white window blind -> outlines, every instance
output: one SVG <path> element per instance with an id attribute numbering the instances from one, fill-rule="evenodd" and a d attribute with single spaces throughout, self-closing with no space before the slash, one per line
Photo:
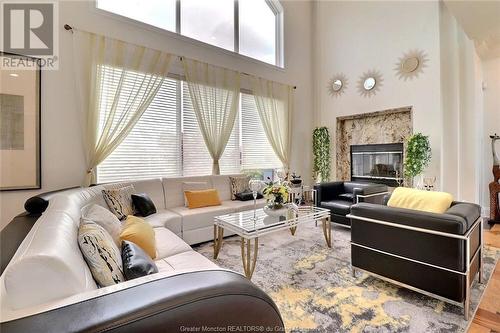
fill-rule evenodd
<path id="1" fill-rule="evenodd" d="M 180 82 L 170 79 L 166 79 L 152 102 L 141 118 L 123 142 L 97 168 L 98 182 L 108 182 L 159 177 L 178 176 L 182 175 L 181 160 L 180 127 L 179 88 Z M 100 105 L 102 110 L 106 110 L 105 105 L 110 105 L 113 101 L 113 92 L 121 75 L 110 75 L 115 69 L 104 67 L 104 78 L 102 82 Z M 124 86 L 128 91 L 132 91 L 135 79 L 133 75 L 142 75 L 139 73 L 130 73 L 125 81 Z M 123 112 L 119 102 L 117 113 Z M 124 93 L 123 99 L 127 97 Z"/>
<path id="2" fill-rule="evenodd" d="M 241 129 L 241 141 L 242 149 L 241 166 L 243 170 L 264 169 L 271 169 L 282 168 L 282 164 L 281 162 L 274 152 L 265 134 L 258 112 L 254 97 L 252 95 L 241 93 L 241 120 L 242 124 Z"/>
<path id="3" fill-rule="evenodd" d="M 207 149 L 196 119 L 187 84 L 183 84 L 182 108 L 183 108 L 182 119 L 183 173 L 184 176 L 209 175 L 212 173 L 212 159 Z M 239 139 L 239 128 L 236 121 L 232 133 L 224 152 L 219 162 L 221 174 L 231 174 L 240 172 Z"/>

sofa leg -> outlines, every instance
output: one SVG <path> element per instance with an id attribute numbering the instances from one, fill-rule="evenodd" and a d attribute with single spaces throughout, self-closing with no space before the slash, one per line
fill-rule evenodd
<path id="1" fill-rule="evenodd" d="M 356 271 L 354 267 L 352 267 L 352 275 L 355 279 L 356 277 Z"/>
<path id="2" fill-rule="evenodd" d="M 469 320 L 470 304 L 470 285 L 469 276 L 467 273 L 466 278 L 465 299 L 464 300 L 464 318 L 467 322 Z"/>

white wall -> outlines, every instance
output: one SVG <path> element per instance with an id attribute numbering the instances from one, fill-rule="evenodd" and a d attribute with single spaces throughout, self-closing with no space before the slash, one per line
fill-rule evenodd
<path id="1" fill-rule="evenodd" d="M 335 135 L 336 117 L 413 105 L 413 122 L 414 132 L 420 132 L 430 136 L 432 151 L 432 160 L 426 174 L 440 177 L 440 167 L 442 118 L 440 111 L 440 74 L 439 7 L 437 2 L 345 2 L 319 1 L 315 8 L 318 35 L 316 42 L 318 48 L 315 56 L 318 106 L 317 125 L 329 126 L 333 139 Z M 429 60 L 424 71 L 418 78 L 406 81 L 398 79 L 394 69 L 398 58 L 411 49 L 419 49 L 425 52 Z M 383 84 L 380 91 L 373 97 L 361 97 L 357 90 L 358 79 L 364 72 L 373 69 L 378 70 L 383 75 Z M 327 91 L 327 81 L 338 72 L 347 75 L 348 85 L 346 92 L 339 97 L 331 97 Z M 334 166 L 331 177 L 335 177 Z"/>
<path id="2" fill-rule="evenodd" d="M 473 41 L 470 40 L 443 3 L 440 3 L 440 33 L 441 55 L 441 110 L 443 115 L 442 140 L 442 159 L 441 176 L 443 189 L 453 194 L 456 200 L 462 200 L 480 203 L 480 162 L 481 154 L 483 99 L 482 86 L 482 71 L 479 58 L 476 53 Z"/>
<path id="3" fill-rule="evenodd" d="M 61 27 L 66 23 L 81 29 L 109 36 L 149 47 L 166 51 L 281 82 L 298 86 L 295 95 L 295 107 L 292 150 L 295 152 L 292 157 L 292 168 L 308 180 L 311 174 L 311 158 L 310 139 L 312 128 L 312 61 L 311 57 L 312 41 L 312 4 L 307 1 L 283 1 L 284 19 L 285 69 L 280 69 L 266 64 L 155 29 L 150 29 L 95 12 L 91 2 L 61 1 L 59 9 L 60 37 L 60 62 L 58 71 L 42 72 L 42 191 L 0 192 L 0 228 L 4 227 L 14 216 L 23 211 L 24 200 L 37 193 L 82 184 L 85 168 L 81 139 L 81 130 L 77 115 L 73 73 L 72 35 Z"/>
<path id="4" fill-rule="evenodd" d="M 486 87 L 484 91 L 484 106 L 483 121 L 484 125 L 483 142 L 484 142 L 482 151 L 483 155 L 482 161 L 484 161 L 481 170 L 481 189 L 482 203 L 486 213 L 489 217 L 489 195 L 488 184 L 493 181 L 492 166 L 491 142 L 488 136 L 495 133 L 495 132 L 500 135 L 500 58 L 496 58 L 489 60 L 483 61 L 482 65 L 484 80 Z M 500 145 L 498 141 L 496 146 L 498 154 L 500 154 Z"/>

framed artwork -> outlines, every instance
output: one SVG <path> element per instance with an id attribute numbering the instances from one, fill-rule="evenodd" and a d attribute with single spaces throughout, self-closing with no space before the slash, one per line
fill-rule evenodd
<path id="1" fill-rule="evenodd" d="M 36 58 L 0 52 L 0 183 L 0 191 L 14 190 L 35 189 L 41 188 L 41 166 L 40 143 L 41 139 L 40 120 L 41 71 Z"/>

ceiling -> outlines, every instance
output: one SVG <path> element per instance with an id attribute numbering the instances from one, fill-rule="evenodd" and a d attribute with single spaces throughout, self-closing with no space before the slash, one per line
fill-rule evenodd
<path id="1" fill-rule="evenodd" d="M 464 30 L 467 35 L 475 42 L 477 51 L 481 58 L 486 59 L 500 57 L 500 0 L 482 1 L 472 1 L 474 0 L 462 1 L 444 0 L 447 7 L 455 17 Z"/>

